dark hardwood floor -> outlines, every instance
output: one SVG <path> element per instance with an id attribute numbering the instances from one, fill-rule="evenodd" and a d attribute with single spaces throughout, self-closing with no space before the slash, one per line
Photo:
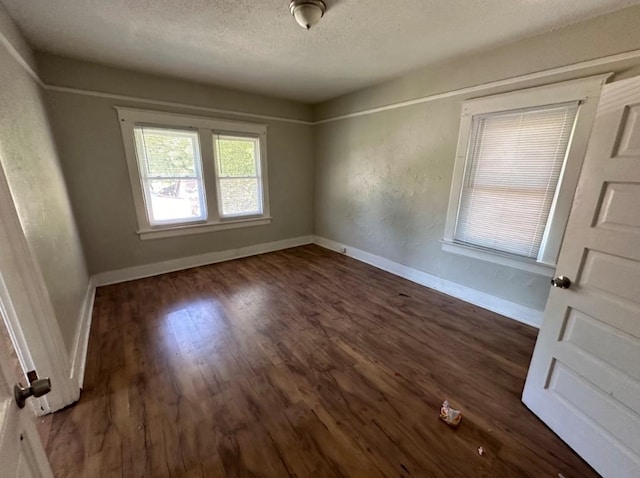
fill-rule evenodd
<path id="1" fill-rule="evenodd" d="M 56 477 L 499 477 L 585 477 L 598 476 L 519 401 L 537 330 L 314 246 L 307 246 L 102 288 L 97 291 L 84 389 L 79 404 L 40 420 L 39 428 Z M 465 415 L 458 429 L 451 428 L 438 419 L 439 408 L 445 397 Z"/>

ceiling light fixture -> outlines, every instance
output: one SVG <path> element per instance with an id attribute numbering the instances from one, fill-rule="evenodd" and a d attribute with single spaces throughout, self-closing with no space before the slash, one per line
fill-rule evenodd
<path id="1" fill-rule="evenodd" d="M 324 1 L 320 0 L 292 0 L 289 7 L 292 14 L 299 25 L 308 30 L 313 26 L 318 23 L 323 16 L 326 10 L 326 5 Z"/>

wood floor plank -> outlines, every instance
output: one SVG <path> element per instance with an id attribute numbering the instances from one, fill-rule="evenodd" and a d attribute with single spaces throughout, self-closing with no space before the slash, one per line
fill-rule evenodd
<path id="1" fill-rule="evenodd" d="M 536 336 L 534 329 L 315 246 L 297 248 L 100 288 L 96 295 L 83 394 L 77 405 L 37 421 L 56 477 L 316 477 L 558 477 L 593 477 L 598 476 L 519 401 Z M 457 430 L 438 420 L 440 403 L 446 398 L 465 415 Z"/>

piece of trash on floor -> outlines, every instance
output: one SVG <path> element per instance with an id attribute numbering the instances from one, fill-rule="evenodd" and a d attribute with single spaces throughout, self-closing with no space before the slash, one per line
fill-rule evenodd
<path id="1" fill-rule="evenodd" d="M 565 477 L 562 473 L 558 473 L 558 477 L 561 478 L 565 478 Z"/>
<path id="2" fill-rule="evenodd" d="M 479 455 L 482 456 L 484 455 L 484 449 L 481 445 L 477 450 Z"/>
<path id="3" fill-rule="evenodd" d="M 445 400 L 442 405 L 440 412 L 440 418 L 446 423 L 451 426 L 456 427 L 458 426 L 462 418 L 462 413 L 459 411 L 454 409 L 449 406 L 448 400 Z"/>

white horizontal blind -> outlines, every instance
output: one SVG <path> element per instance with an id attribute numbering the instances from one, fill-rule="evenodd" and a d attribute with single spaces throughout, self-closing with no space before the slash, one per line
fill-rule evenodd
<path id="1" fill-rule="evenodd" d="M 157 225 L 207 220 L 207 215 L 198 135 L 197 131 L 143 126 L 135 126 L 134 133 L 139 170 L 148 218 L 150 225 Z"/>
<path id="2" fill-rule="evenodd" d="M 579 103 L 574 102 L 548 106 L 477 115 L 473 118 L 467 159 L 454 238 L 456 242 L 533 259 L 537 259 L 576 119 Z"/>

